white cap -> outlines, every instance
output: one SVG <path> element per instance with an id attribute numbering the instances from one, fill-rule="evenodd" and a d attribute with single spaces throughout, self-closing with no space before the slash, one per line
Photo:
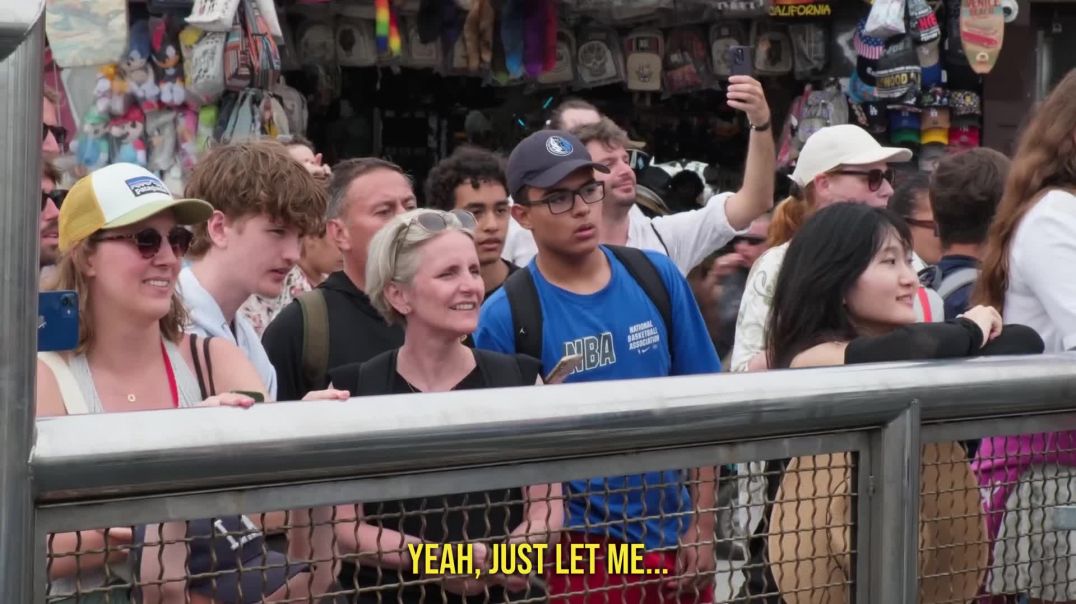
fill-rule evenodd
<path id="1" fill-rule="evenodd" d="M 818 175 L 829 171 L 842 165 L 863 165 L 881 162 L 906 162 L 911 160 L 913 154 L 909 149 L 882 146 L 865 130 L 853 124 L 843 124 L 821 128 L 808 138 L 799 154 L 796 167 L 790 177 L 799 187 L 805 187 Z"/>
<path id="2" fill-rule="evenodd" d="M 191 225 L 206 221 L 213 212 L 213 206 L 203 200 L 175 198 L 160 179 L 141 166 L 127 163 L 117 163 L 98 169 L 78 181 L 65 197 L 59 216 L 59 249 L 67 252 L 77 243 L 99 230 L 116 228 L 136 223 L 165 210 L 173 210 L 178 224 Z"/>

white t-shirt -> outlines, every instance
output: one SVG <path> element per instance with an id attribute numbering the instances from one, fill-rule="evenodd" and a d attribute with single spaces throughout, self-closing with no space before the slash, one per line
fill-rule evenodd
<path id="1" fill-rule="evenodd" d="M 640 249 L 657 251 L 670 257 L 684 276 L 704 259 L 747 229 L 738 232 L 729 224 L 725 209 L 726 202 L 734 193 L 723 193 L 714 196 L 700 209 L 652 218 L 648 217 L 634 204 L 629 212 L 629 226 L 627 246 Z M 537 248 L 531 233 L 511 219 L 502 257 L 519 266 L 527 266 L 537 253 Z"/>
<path id="2" fill-rule="evenodd" d="M 1044 341 L 1046 353 L 1059 352 L 1076 348 L 1076 269 L 1076 202 L 1076 194 L 1054 189 L 1042 197 L 1025 215 L 1016 229 L 1010 250 L 1008 287 L 1006 291 L 1003 317 L 1005 322 L 1022 324 L 1034 329 Z"/>
<path id="3" fill-rule="evenodd" d="M 179 276 L 179 294 L 190 315 L 191 325 L 186 327 L 186 331 L 206 337 L 222 337 L 238 346 L 255 367 L 267 389 L 270 399 L 275 401 L 277 393 L 276 371 L 269 359 L 260 339 L 251 324 L 242 313 L 237 313 L 234 320 L 236 333 L 233 333 L 217 302 L 204 288 L 197 279 L 190 267 L 182 269 Z"/>

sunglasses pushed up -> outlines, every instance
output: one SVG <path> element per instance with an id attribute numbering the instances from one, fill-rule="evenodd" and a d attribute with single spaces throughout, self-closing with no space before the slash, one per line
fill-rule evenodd
<path id="1" fill-rule="evenodd" d="M 393 245 L 393 258 L 394 264 L 398 256 L 400 245 L 412 227 L 416 225 L 430 233 L 436 233 L 449 228 L 453 223 L 457 223 L 463 229 L 473 233 L 477 227 L 477 222 L 475 218 L 470 212 L 463 210 L 453 210 L 449 212 L 437 210 L 429 210 L 420 212 L 411 218 L 397 233 Z"/>
<path id="2" fill-rule="evenodd" d="M 840 174 L 861 176 L 867 179 L 868 188 L 870 192 L 875 192 L 879 190 L 884 182 L 888 181 L 893 186 L 895 174 L 893 169 L 888 169 L 884 170 L 878 169 L 864 170 L 855 170 L 847 169 L 845 170 L 836 170 L 830 173 L 836 174 Z"/>
<path id="3" fill-rule="evenodd" d="M 182 258 L 188 251 L 193 238 L 193 232 L 181 226 L 175 226 L 169 232 L 166 237 L 154 228 L 147 228 L 132 234 L 116 234 L 98 235 L 91 238 L 94 242 L 109 241 L 125 241 L 134 245 L 144 260 L 152 259 L 160 252 L 162 242 L 166 239 L 174 255 L 178 258 Z"/>

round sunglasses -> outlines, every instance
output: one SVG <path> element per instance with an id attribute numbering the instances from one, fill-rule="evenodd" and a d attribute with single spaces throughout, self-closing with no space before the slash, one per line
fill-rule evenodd
<path id="1" fill-rule="evenodd" d="M 94 242 L 109 241 L 124 241 L 134 244 L 143 259 L 151 259 L 157 255 L 165 238 L 157 229 L 147 228 L 132 234 L 118 234 L 98 235 L 91 238 Z M 167 241 L 174 255 L 178 258 L 182 258 L 188 251 L 193 238 L 193 232 L 181 226 L 174 226 L 167 235 Z"/>

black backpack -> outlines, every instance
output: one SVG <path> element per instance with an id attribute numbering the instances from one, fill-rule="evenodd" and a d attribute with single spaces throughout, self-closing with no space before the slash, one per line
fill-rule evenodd
<path id="1" fill-rule="evenodd" d="M 516 352 L 528 355 L 537 359 L 542 359 L 542 346 L 543 320 L 538 293 L 529 269 L 514 272 L 504 283 L 504 288 L 512 313 Z M 674 350 L 673 339 L 672 308 L 670 294 L 658 270 L 642 250 L 630 247 L 606 245 L 648 296 L 661 314 L 668 336 L 667 346 L 671 358 Z"/>

